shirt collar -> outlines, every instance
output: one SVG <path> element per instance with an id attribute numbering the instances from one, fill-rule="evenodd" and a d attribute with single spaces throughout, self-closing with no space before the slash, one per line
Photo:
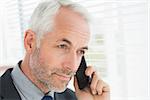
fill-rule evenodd
<path id="1" fill-rule="evenodd" d="M 21 70 L 20 67 L 22 61 L 20 61 L 13 70 L 11 75 L 12 75 L 13 80 L 15 85 L 17 89 L 21 95 L 22 96 L 25 98 L 27 99 L 25 100 L 38 100 L 42 99 L 42 98 L 44 95 L 44 93 L 30 81 Z M 46 95 L 52 96 L 54 99 L 54 92 L 50 92 Z"/>

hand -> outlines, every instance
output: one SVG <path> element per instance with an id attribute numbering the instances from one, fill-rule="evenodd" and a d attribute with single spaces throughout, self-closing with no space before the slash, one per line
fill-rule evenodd
<path id="1" fill-rule="evenodd" d="M 110 100 L 110 91 L 109 87 L 103 80 L 99 79 L 97 74 L 96 73 L 93 69 L 93 68 L 89 66 L 86 70 L 85 73 L 87 76 L 92 76 L 92 80 L 90 86 L 85 88 L 86 89 L 81 90 L 79 89 L 76 77 L 74 77 L 74 83 L 75 91 L 77 98 L 77 100 Z"/>

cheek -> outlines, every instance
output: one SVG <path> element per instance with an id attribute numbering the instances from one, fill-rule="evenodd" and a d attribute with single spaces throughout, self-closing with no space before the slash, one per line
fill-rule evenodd
<path id="1" fill-rule="evenodd" d="M 49 48 L 45 46 L 44 46 L 42 47 L 41 47 L 39 55 L 39 62 L 45 66 L 52 67 L 50 68 L 54 67 L 61 68 L 62 66 L 62 64 L 67 58 L 66 59 L 67 55 L 66 53 L 62 53 L 62 50 L 52 47 Z"/>
<path id="2" fill-rule="evenodd" d="M 45 52 L 41 52 L 43 53 L 40 53 L 39 58 L 39 62 L 44 65 L 54 67 L 52 66 L 59 67 L 62 61 L 63 61 L 63 57 L 58 55 L 59 54 L 57 54 L 53 52 L 48 52 L 50 53 Z"/>

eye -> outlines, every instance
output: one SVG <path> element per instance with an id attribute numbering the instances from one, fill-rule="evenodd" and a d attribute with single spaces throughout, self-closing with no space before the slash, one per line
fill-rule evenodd
<path id="1" fill-rule="evenodd" d="M 57 46 L 58 48 L 63 49 L 67 49 L 68 46 L 65 44 L 61 44 Z"/>
<path id="2" fill-rule="evenodd" d="M 83 50 L 79 50 L 78 53 L 80 55 L 84 55 L 85 53 L 85 51 Z"/>

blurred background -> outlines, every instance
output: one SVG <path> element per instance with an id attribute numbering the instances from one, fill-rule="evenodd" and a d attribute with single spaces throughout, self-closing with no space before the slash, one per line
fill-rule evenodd
<path id="1" fill-rule="evenodd" d="M 101 77 L 110 85 L 111 89 L 111 100 L 150 100 L 150 76 L 149 55 L 150 57 L 149 45 L 150 41 L 149 40 L 150 37 L 149 32 L 149 26 L 150 20 L 149 16 L 150 12 L 150 3 L 146 0 L 71 0 L 77 2 L 86 7 L 90 13 L 92 17 L 91 28 L 92 35 L 91 40 L 89 46 L 89 50 L 86 56 L 87 63 L 94 66 L 96 70 L 100 73 L 100 77 Z M 16 65 L 19 60 L 23 59 L 25 51 L 23 46 L 23 42 L 24 32 L 27 28 L 30 17 L 34 9 L 41 0 L 0 0 L 0 75 L 2 75 L 3 71 L 7 68 L 12 65 Z M 72 83 L 69 87 L 73 89 Z"/>

